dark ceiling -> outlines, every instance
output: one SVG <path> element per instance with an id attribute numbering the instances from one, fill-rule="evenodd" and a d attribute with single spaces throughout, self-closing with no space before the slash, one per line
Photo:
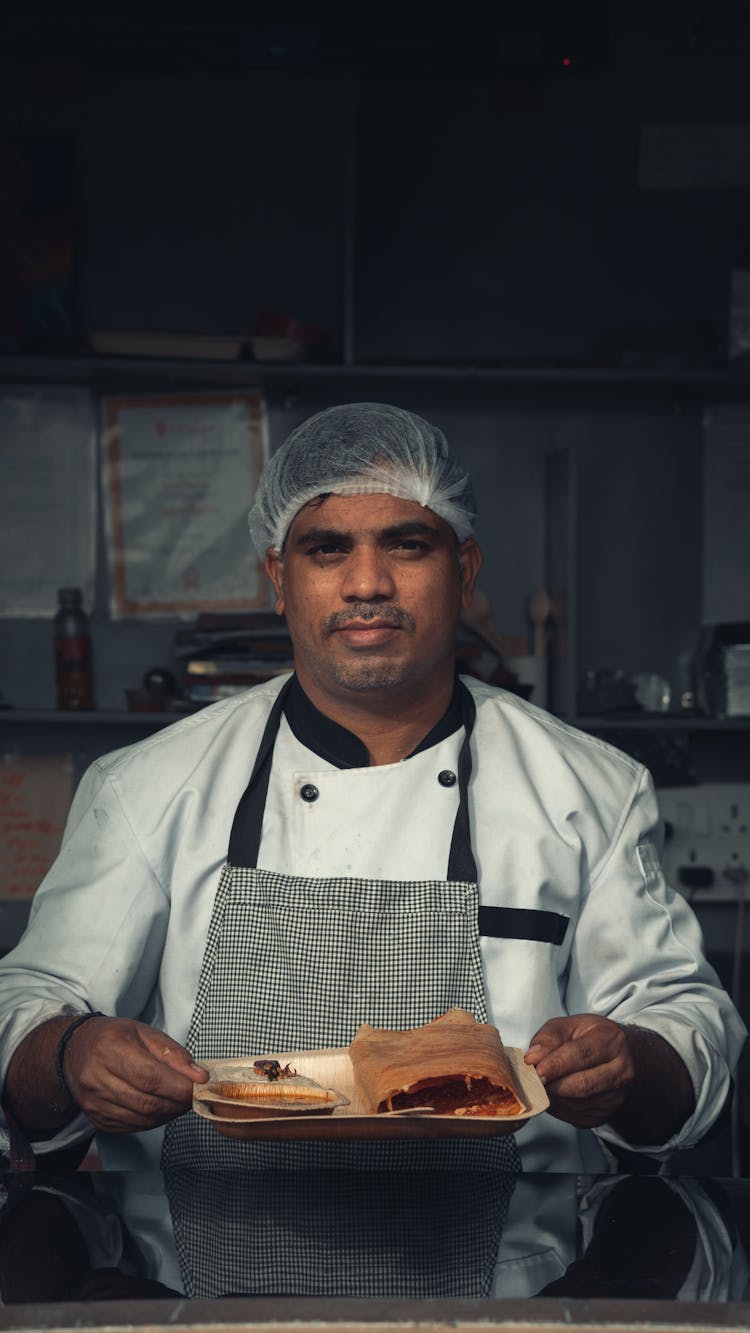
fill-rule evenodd
<path id="1" fill-rule="evenodd" d="M 209 14 L 194 20 L 169 16 L 164 7 L 138 10 L 138 5 L 84 17 L 63 6 L 53 16 L 28 3 L 22 15 L 0 20 L 2 58 L 15 64 L 32 66 L 65 60 L 92 71 L 137 71 L 147 73 L 176 73 L 198 66 L 207 70 L 282 69 L 326 75 L 351 74 L 360 77 L 416 81 L 440 78 L 493 80 L 500 74 L 575 72 L 606 66 L 609 41 L 609 0 L 578 0 L 568 5 L 545 0 L 497 5 L 473 21 L 467 16 L 459 22 L 450 8 L 441 19 L 436 6 L 427 17 L 409 10 L 389 19 L 386 9 L 372 6 L 372 16 L 353 16 L 357 6 L 326 6 L 322 17 L 309 6 L 300 9 L 300 18 L 290 17 L 289 7 L 280 8 L 280 18 L 256 17 L 250 5 L 228 10 L 226 6 L 212 5 Z"/>
<path id="2" fill-rule="evenodd" d="M 457 10 L 403 6 L 394 14 L 392 7 L 344 4 L 281 6 L 269 17 L 267 6 L 211 4 L 193 18 L 184 5 L 131 4 L 117 8 L 98 5 L 55 7 L 28 0 L 22 9 L 8 6 L 0 21 L 0 62 L 21 68 L 68 67 L 90 74 L 127 73 L 174 75 L 190 71 L 235 72 L 265 70 L 413 84 L 432 81 L 494 83 L 513 78 L 568 78 L 608 69 L 621 44 L 626 43 L 630 60 L 635 52 L 658 51 L 665 61 L 712 51 L 750 51 L 750 3 L 746 0 L 513 0 L 496 0 L 495 5 Z"/>

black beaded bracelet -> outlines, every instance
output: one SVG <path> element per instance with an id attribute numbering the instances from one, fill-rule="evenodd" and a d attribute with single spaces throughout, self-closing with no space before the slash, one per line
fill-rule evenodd
<path id="1" fill-rule="evenodd" d="M 101 1011 L 83 1013 L 76 1017 L 64 1031 L 59 1040 L 56 1051 L 55 1060 L 55 1070 L 60 1087 L 68 1099 L 74 1100 L 66 1081 L 63 1068 L 64 1055 L 69 1041 L 76 1029 L 89 1020 L 96 1017 L 105 1016 Z"/>

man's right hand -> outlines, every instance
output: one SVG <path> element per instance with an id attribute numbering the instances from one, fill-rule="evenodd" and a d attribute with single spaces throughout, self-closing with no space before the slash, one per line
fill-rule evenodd
<path id="1" fill-rule="evenodd" d="M 161 1031 L 132 1019 L 97 1017 L 89 1020 L 74 1032 L 65 1049 L 63 1066 L 66 1083 L 77 1105 L 96 1128 L 116 1133 L 150 1129 L 169 1121 L 191 1107 L 194 1083 L 208 1081 L 208 1072 L 193 1062 L 187 1050 Z"/>
<path id="2" fill-rule="evenodd" d="M 208 1081 L 207 1071 L 194 1064 L 187 1049 L 159 1030 L 128 1018 L 91 1017 L 71 1034 L 64 1051 L 63 1070 L 70 1096 L 64 1094 L 55 1071 L 55 1058 L 60 1040 L 73 1019 L 62 1015 L 42 1023 L 20 1043 L 9 1063 L 2 1102 L 31 1139 L 64 1127 L 82 1110 L 95 1128 L 117 1133 L 150 1129 L 175 1117 L 190 1108 L 194 1083 Z"/>

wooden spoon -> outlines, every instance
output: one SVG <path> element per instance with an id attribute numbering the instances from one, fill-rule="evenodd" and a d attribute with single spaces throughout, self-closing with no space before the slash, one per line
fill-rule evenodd
<path id="1" fill-rule="evenodd" d="M 552 610 L 552 601 L 545 587 L 541 587 L 534 590 L 530 595 L 528 602 L 528 613 L 533 626 L 533 655 L 537 657 L 545 657 L 547 645 L 546 636 L 546 624 Z"/>
<path id="2" fill-rule="evenodd" d="M 556 657 L 565 657 L 568 651 L 567 618 L 567 592 L 561 588 L 551 588 L 550 592 L 551 610 L 550 608 L 552 651 Z"/>

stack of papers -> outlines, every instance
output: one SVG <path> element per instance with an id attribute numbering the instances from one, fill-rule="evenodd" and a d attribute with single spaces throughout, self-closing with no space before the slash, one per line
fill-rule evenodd
<path id="1" fill-rule="evenodd" d="M 182 333 L 151 331 L 97 330 L 89 333 L 89 343 L 95 353 L 102 355 L 149 358 L 213 360 L 235 360 L 243 357 L 244 341 L 240 335 L 216 335 L 197 333 Z"/>
<path id="2" fill-rule="evenodd" d="M 723 654 L 725 706 L 725 715 L 732 717 L 750 715 L 750 643 L 738 643 L 725 648 Z"/>

